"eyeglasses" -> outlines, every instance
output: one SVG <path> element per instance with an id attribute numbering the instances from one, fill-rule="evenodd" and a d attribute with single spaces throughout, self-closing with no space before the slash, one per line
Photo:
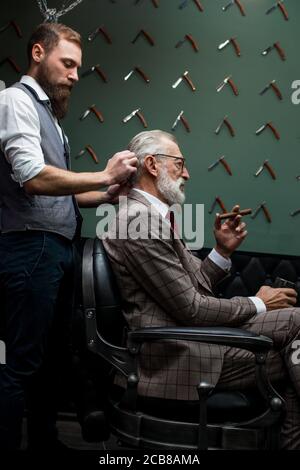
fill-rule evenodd
<path id="1" fill-rule="evenodd" d="M 177 156 L 167 155 L 168 154 L 156 153 L 158 154 L 153 154 L 153 156 L 163 156 L 169 158 L 177 159 L 177 162 L 175 162 L 175 165 L 178 170 L 182 172 L 185 166 L 186 161 L 185 158 Z"/>

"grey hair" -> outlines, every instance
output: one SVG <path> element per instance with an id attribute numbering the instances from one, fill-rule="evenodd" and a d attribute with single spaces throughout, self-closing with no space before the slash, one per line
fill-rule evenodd
<path id="1" fill-rule="evenodd" d="M 134 185 L 140 178 L 143 173 L 144 169 L 144 158 L 148 155 L 152 155 L 160 153 L 165 153 L 167 150 L 167 146 L 170 141 L 178 145 L 177 141 L 174 135 L 164 131 L 160 130 L 153 130 L 151 131 L 145 131 L 140 133 L 133 137 L 128 146 L 128 150 L 135 154 L 138 160 L 138 164 L 137 171 L 134 177 L 134 179 L 130 182 Z"/>

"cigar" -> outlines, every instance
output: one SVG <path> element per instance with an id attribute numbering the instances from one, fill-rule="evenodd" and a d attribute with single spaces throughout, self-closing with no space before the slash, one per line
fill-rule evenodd
<path id="1" fill-rule="evenodd" d="M 252 213 L 252 209 L 250 208 L 246 209 L 245 209 L 238 211 L 240 212 L 234 212 L 224 213 L 220 215 L 219 216 L 219 217 L 221 220 L 229 218 L 233 218 L 239 215 L 243 216 L 248 215 Z"/>

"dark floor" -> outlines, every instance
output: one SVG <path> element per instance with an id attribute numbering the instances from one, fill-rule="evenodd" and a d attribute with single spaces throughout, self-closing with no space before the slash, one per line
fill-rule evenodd
<path id="1" fill-rule="evenodd" d="M 107 450 L 120 449 L 116 441 L 112 436 L 107 442 L 93 443 L 89 443 L 83 440 L 81 433 L 81 429 L 79 424 L 76 419 L 76 415 L 71 413 L 65 413 L 64 415 L 60 415 L 57 424 L 59 435 L 59 440 L 71 448 L 79 450 Z M 27 444 L 26 427 L 26 419 L 24 419 L 23 426 L 23 434 L 22 449 L 26 449 Z"/>

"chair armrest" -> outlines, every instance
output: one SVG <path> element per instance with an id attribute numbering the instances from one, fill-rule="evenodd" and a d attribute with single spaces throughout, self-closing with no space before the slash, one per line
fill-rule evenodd
<path id="1" fill-rule="evenodd" d="M 254 353 L 264 353 L 269 351 L 273 347 L 273 342 L 270 338 L 245 330 L 235 328 L 219 327 L 204 328 L 198 327 L 150 327 L 128 332 L 128 341 L 129 345 L 133 345 L 150 341 L 169 340 L 182 340 L 191 341 L 235 347 L 248 350 Z"/>

